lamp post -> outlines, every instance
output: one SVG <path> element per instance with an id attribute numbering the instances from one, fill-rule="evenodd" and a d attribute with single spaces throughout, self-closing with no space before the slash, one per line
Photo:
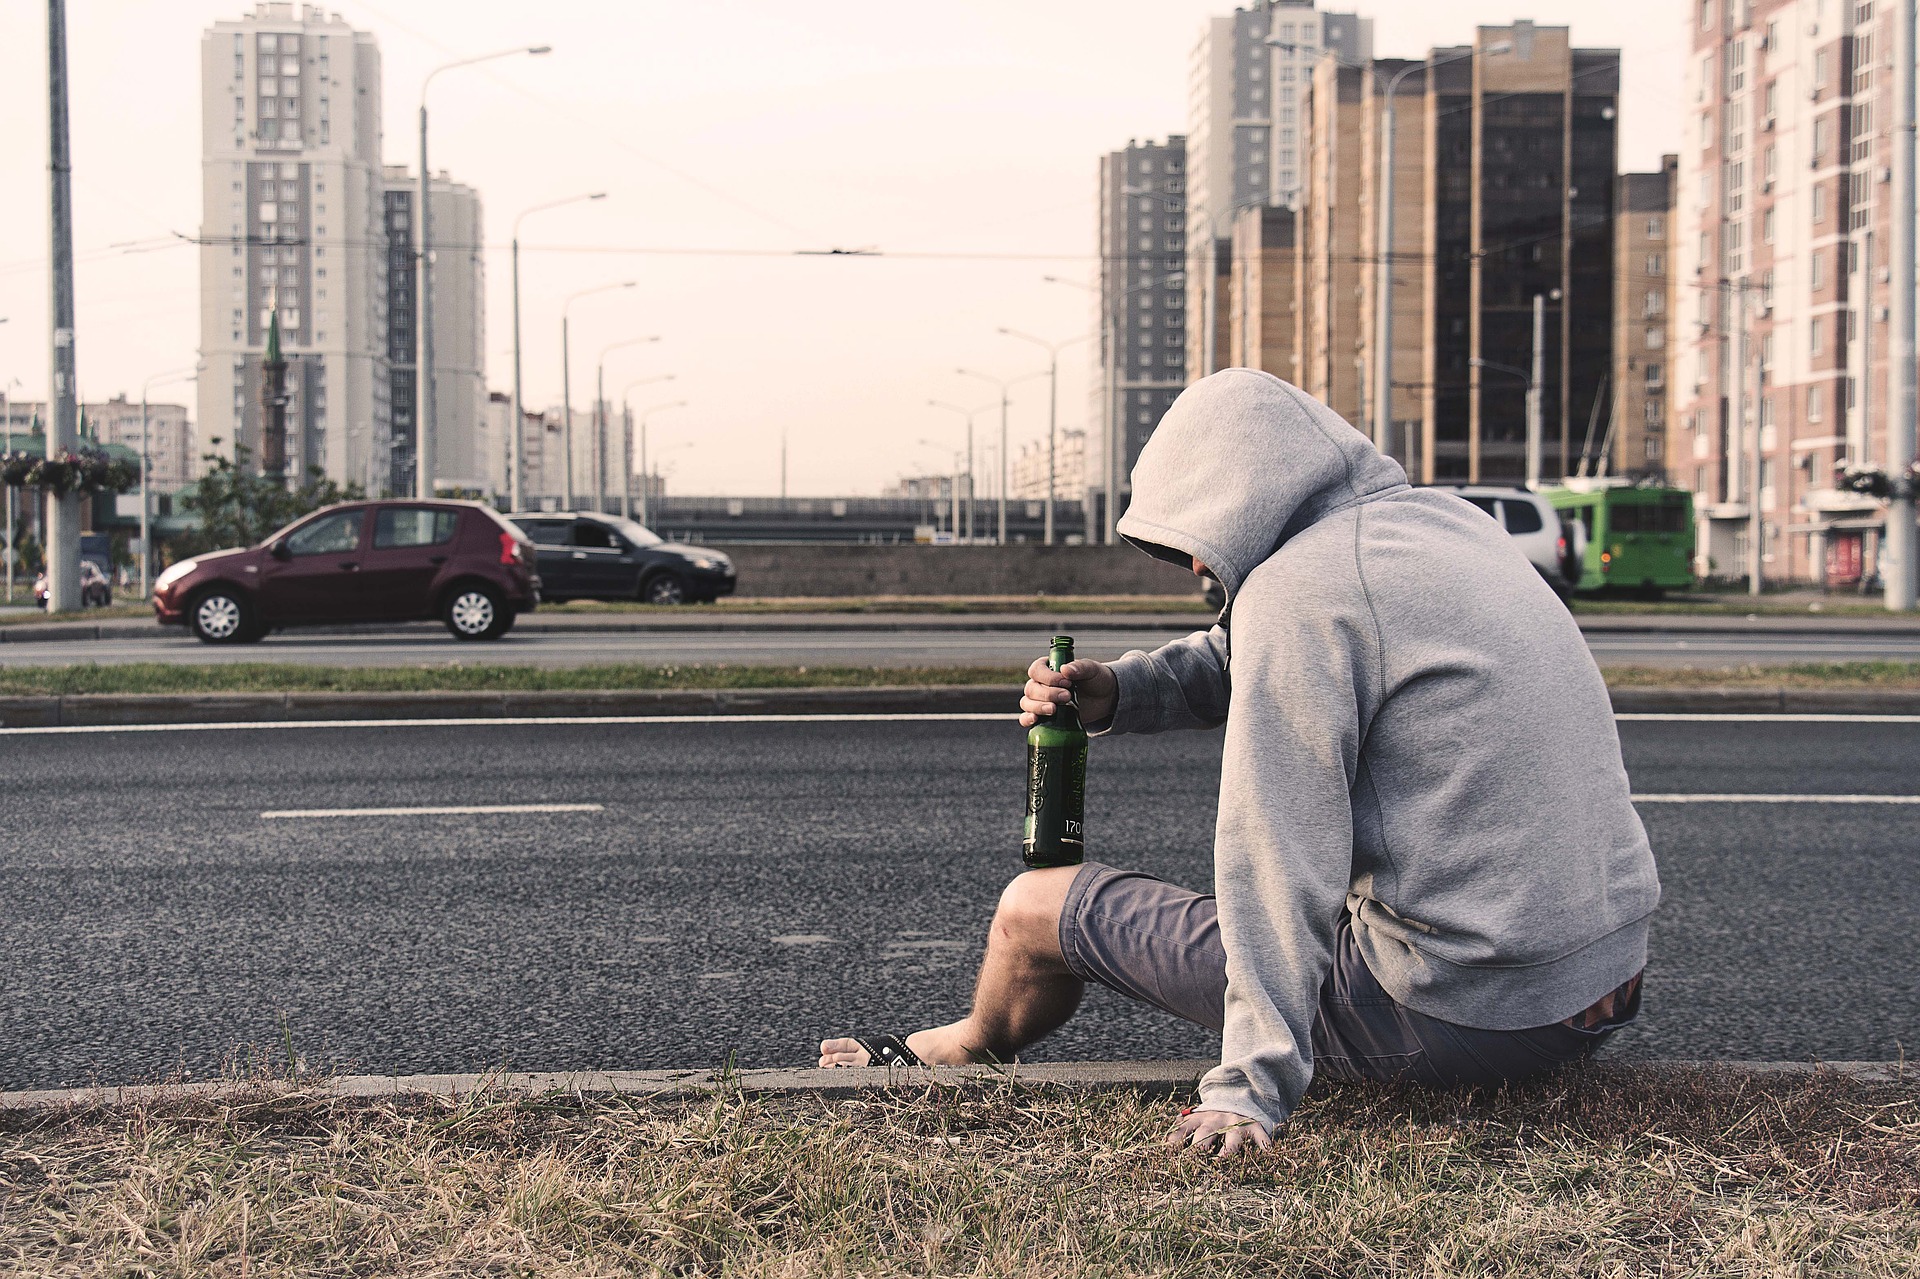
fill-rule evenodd
<path id="1" fill-rule="evenodd" d="M 1008 416 L 1010 388 L 1017 383 L 1046 375 L 1045 369 L 1011 379 L 1003 379 L 984 373 L 959 367 L 956 371 L 961 376 L 973 377 L 990 383 L 1000 389 L 1000 450 L 998 498 L 998 527 L 996 544 L 1005 545 L 1007 541 L 1008 455 Z"/>
<path id="2" fill-rule="evenodd" d="M 1882 547 L 1884 600 L 1887 609 L 1902 612 L 1914 608 L 1920 587 L 1920 547 L 1916 546 L 1915 497 L 1916 415 L 1920 413 L 1920 390 L 1916 386 L 1916 207 L 1916 6 L 1914 0 L 1900 0 L 1894 19 L 1892 87 L 1894 127 L 1890 173 L 1892 226 L 1889 262 L 1891 280 L 1888 409 L 1888 471 L 1895 483 Z"/>
<path id="3" fill-rule="evenodd" d="M 622 391 L 623 421 L 623 467 L 627 476 L 623 485 L 622 512 L 623 517 L 631 518 L 633 462 L 633 417 L 629 399 L 631 391 L 641 386 L 675 380 L 675 375 L 668 374 L 634 380 Z M 648 496 L 648 477 L 643 460 L 641 502 L 641 523 L 646 523 Z"/>
<path id="4" fill-rule="evenodd" d="M 686 406 L 688 402 L 683 399 L 656 405 L 642 411 L 639 417 L 640 463 L 643 476 L 647 474 L 648 458 L 648 446 L 647 423 L 651 416 L 655 413 Z M 641 523 L 646 524 L 649 514 L 649 503 L 647 491 L 647 485 L 643 482 L 642 493 L 642 512 Z"/>
<path id="5" fill-rule="evenodd" d="M 928 400 L 929 406 L 959 413 L 966 420 L 966 452 L 965 541 L 970 544 L 974 540 L 976 524 L 975 503 L 977 484 L 975 474 L 974 416 L 992 405 L 971 409 L 938 400 Z"/>
<path id="6" fill-rule="evenodd" d="M 1051 547 L 1055 540 L 1054 504 L 1056 497 L 1057 472 L 1056 467 L 1057 439 L 1057 377 L 1058 353 L 1063 348 L 1091 338 L 1093 334 L 1084 334 L 1076 337 L 1054 342 L 1020 331 L 1000 326 L 998 333 L 1038 345 L 1049 353 L 1048 485 L 1043 532 L 1043 543 Z"/>
<path id="7" fill-rule="evenodd" d="M 1469 361 L 1471 367 L 1506 373 L 1522 380 L 1526 386 L 1527 476 L 1527 486 L 1530 490 L 1538 487 L 1539 444 L 1540 439 L 1539 416 L 1539 387 L 1534 375 L 1527 370 L 1473 356 Z"/>
<path id="8" fill-rule="evenodd" d="M 429 211 L 430 185 L 427 95 L 433 79 L 443 72 L 521 54 L 538 56 L 550 52 L 550 45 L 516 47 L 443 64 L 431 70 L 423 80 L 419 112 L 419 167 L 416 218 L 419 234 L 416 293 L 418 322 L 416 375 L 415 450 L 415 497 L 428 500 L 434 496 L 431 451 L 435 431 L 437 406 L 433 364 L 431 258 L 432 248 Z"/>
<path id="9" fill-rule="evenodd" d="M 563 404 L 564 499 L 562 505 L 565 510 L 573 510 L 575 488 L 574 475 L 573 422 L 570 389 L 570 355 L 569 316 L 571 305 L 581 298 L 604 292 L 635 287 L 638 281 L 628 281 L 598 286 L 576 292 L 564 300 L 562 310 Z"/>
<path id="10" fill-rule="evenodd" d="M 607 403 L 604 393 L 604 369 L 606 356 L 613 351 L 625 347 L 660 341 L 659 334 L 615 342 L 602 350 L 597 363 L 594 417 L 595 425 L 593 464 L 595 510 L 604 510 L 607 501 L 606 456 Z"/>
<path id="11" fill-rule="evenodd" d="M 511 252 L 513 353 L 513 421 L 509 436 L 509 505 L 515 511 L 524 509 L 523 466 L 524 440 L 524 409 L 522 387 L 519 232 L 521 222 L 531 214 L 579 202 L 603 200 L 606 192 L 596 192 L 545 203 L 523 210 L 515 219 L 512 231 Z"/>
<path id="12" fill-rule="evenodd" d="M 141 471 L 140 484 L 141 600 L 147 599 L 150 588 L 150 571 L 152 562 L 150 476 L 151 467 L 149 394 L 152 387 L 174 381 L 197 381 L 198 366 L 153 375 L 143 383 L 141 395 Z"/>

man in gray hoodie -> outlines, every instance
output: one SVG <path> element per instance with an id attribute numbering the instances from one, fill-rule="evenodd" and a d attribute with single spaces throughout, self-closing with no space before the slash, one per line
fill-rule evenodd
<path id="1" fill-rule="evenodd" d="M 823 1041 L 821 1065 L 1007 1060 L 1070 1018 L 1090 980 L 1221 1031 L 1224 1050 L 1169 1140 L 1222 1153 L 1269 1142 L 1314 1075 L 1492 1086 L 1583 1057 L 1635 1014 L 1659 879 L 1630 795 L 1606 687 L 1566 608 L 1494 521 L 1456 496 L 1410 487 L 1402 469 L 1328 408 L 1267 373 L 1232 368 L 1201 381 L 1179 397 L 1141 453 L 1120 532 L 1144 551 L 1217 577 L 1229 602 L 1214 628 L 1107 665 L 1082 659 L 1057 674 L 1036 661 L 1021 702 L 1025 724 L 1074 695 L 1090 733 L 1226 727 L 1212 897 L 1096 863 L 1019 875 L 998 907 L 969 1017 L 909 1036 Z"/>

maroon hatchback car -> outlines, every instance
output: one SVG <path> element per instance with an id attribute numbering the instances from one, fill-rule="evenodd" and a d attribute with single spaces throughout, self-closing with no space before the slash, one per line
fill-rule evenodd
<path id="1" fill-rule="evenodd" d="M 522 531 L 487 506 L 471 502 L 390 500 L 347 503 L 324 508 L 284 528 L 257 547 L 217 551 L 174 564 L 158 577 L 153 595 L 157 618 L 162 624 L 186 625 L 205 643 L 253 643 L 275 629 L 291 626 L 440 619 L 459 640 L 494 640 L 506 633 L 519 613 L 534 610 L 540 598 L 534 547 Z"/>

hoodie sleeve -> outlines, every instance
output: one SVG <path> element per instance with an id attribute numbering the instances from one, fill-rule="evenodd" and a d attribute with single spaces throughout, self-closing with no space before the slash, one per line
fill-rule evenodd
<path id="1" fill-rule="evenodd" d="M 1350 797 L 1377 667 L 1376 632 L 1356 582 L 1350 602 L 1327 598 L 1323 586 L 1310 601 L 1257 575 L 1236 605 L 1235 679 L 1225 745 L 1215 848 L 1215 888 L 1227 968 L 1222 1060 L 1199 1085 L 1204 1106 L 1243 1114 L 1272 1128 L 1292 1112 L 1312 1077 L 1312 1028 L 1331 959 L 1334 929 L 1351 881 L 1353 828 Z"/>
<path id="2" fill-rule="evenodd" d="M 1089 733 L 1155 733 L 1172 729 L 1217 727 L 1226 720 L 1231 689 L 1228 673 L 1228 631 L 1217 624 L 1211 628 L 1171 642 L 1150 653 L 1134 649 L 1110 665 L 1118 683 L 1115 711 L 1106 724 L 1087 724 Z"/>

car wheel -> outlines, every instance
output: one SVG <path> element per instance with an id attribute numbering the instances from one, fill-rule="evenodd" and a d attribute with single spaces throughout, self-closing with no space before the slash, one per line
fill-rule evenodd
<path id="1" fill-rule="evenodd" d="M 190 609 L 190 626 L 196 637 L 205 643 L 215 644 L 243 643 L 257 630 L 252 609 L 247 600 L 237 592 L 223 588 L 214 588 L 200 595 Z"/>
<path id="2" fill-rule="evenodd" d="M 688 596 L 684 582 L 675 574 L 670 572 L 661 572 L 646 580 L 642 585 L 640 594 L 643 602 L 655 605 L 678 605 L 687 602 Z"/>
<path id="3" fill-rule="evenodd" d="M 469 585 L 458 588 L 449 596 L 443 612 L 443 620 L 450 633 L 458 640 L 467 641 L 493 640 L 504 634 L 512 624 L 513 616 L 505 607 L 498 593 L 489 587 L 481 585 Z"/>

